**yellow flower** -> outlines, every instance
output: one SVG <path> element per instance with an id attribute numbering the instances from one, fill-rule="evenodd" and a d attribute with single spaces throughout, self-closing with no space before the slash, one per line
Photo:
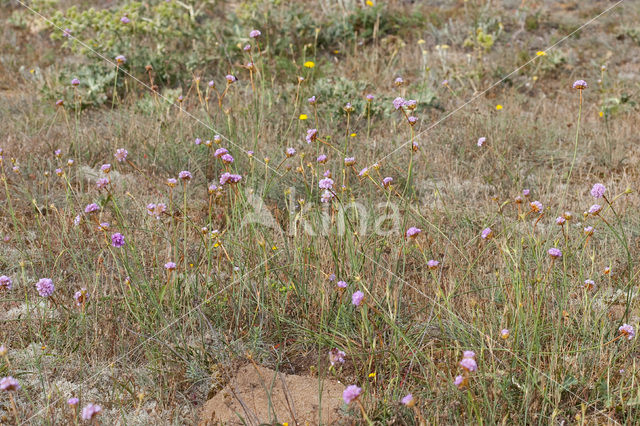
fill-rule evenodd
<path id="1" fill-rule="evenodd" d="M 376 373 L 375 372 L 371 372 L 373 373 L 370 373 L 368 377 L 370 378 L 374 378 L 376 377 Z"/>
<path id="2" fill-rule="evenodd" d="M 336 54 L 340 53 L 340 51 L 336 49 L 337 50 L 333 50 L 333 53 Z"/>
<path id="3" fill-rule="evenodd" d="M 539 51 L 535 53 L 537 54 L 535 55 L 540 56 L 546 56 L 546 52 L 544 51 Z"/>
<path id="4" fill-rule="evenodd" d="M 305 67 L 310 69 L 315 67 L 315 63 L 311 61 L 307 61 L 302 65 Z"/>
<path id="5" fill-rule="evenodd" d="M 419 39 L 421 40 L 418 40 L 417 44 L 421 45 L 426 43 L 427 42 L 423 39 Z"/>
<path id="6" fill-rule="evenodd" d="M 498 111 L 503 109 L 503 106 L 499 104 L 495 107 L 497 111 L 498 109 Z"/>
<path id="7" fill-rule="evenodd" d="M 352 137 L 352 138 L 357 136 L 357 133 L 352 133 L 351 132 L 350 137 Z"/>
<path id="8" fill-rule="evenodd" d="M 277 246 L 273 245 L 271 249 L 274 251 L 277 250 Z"/>
<path id="9" fill-rule="evenodd" d="M 305 114 L 300 114 L 299 119 L 302 120 L 307 120 L 308 118 L 309 117 Z"/>
<path id="10" fill-rule="evenodd" d="M 374 5 L 373 1 L 369 0 L 367 0 L 366 3 L 367 6 L 374 6 Z"/>
<path id="11" fill-rule="evenodd" d="M 602 111 L 599 112 L 599 117 L 603 117 L 604 116 L 604 112 Z"/>

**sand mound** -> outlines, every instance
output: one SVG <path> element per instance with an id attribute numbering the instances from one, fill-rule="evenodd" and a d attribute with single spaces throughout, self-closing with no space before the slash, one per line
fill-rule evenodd
<path id="1" fill-rule="evenodd" d="M 334 380 L 320 380 L 316 378 L 285 374 L 266 368 L 249 364 L 239 369 L 229 384 L 205 404 L 200 419 L 200 426 L 205 426 L 222 424 L 227 425 L 253 425 L 282 423 L 286 422 L 290 425 L 301 425 L 334 424 L 341 418 L 342 394 L 345 386 Z"/>

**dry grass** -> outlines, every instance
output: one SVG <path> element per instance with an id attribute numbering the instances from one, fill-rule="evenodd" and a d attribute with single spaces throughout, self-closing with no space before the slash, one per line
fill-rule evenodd
<path id="1" fill-rule="evenodd" d="M 639 44 L 630 36 L 640 14 L 637 3 L 625 2 L 485 93 L 496 81 L 613 4 L 589 1 L 567 6 L 516 1 L 493 9 L 476 2 L 406 5 L 392 2 L 380 12 L 408 17 L 420 11 L 430 18 L 424 25 L 318 50 L 313 70 L 301 67 L 304 47 L 293 40 L 290 53 L 274 54 L 278 24 L 293 6 L 271 6 L 270 29 L 261 21 L 262 1 L 244 22 L 270 31 L 271 49 L 264 44 L 253 91 L 247 70 L 216 62 L 198 64 L 192 72 L 223 87 L 226 71 L 241 77 L 225 97 L 222 110 L 213 99 L 207 112 L 189 80 L 161 83 L 160 91 L 172 99 L 180 92 L 186 97 L 181 107 L 168 105 L 122 72 L 120 98 L 84 109 L 76 116 L 67 77 L 97 59 L 64 53 L 44 25 L 3 26 L 0 63 L 0 145 L 4 153 L 0 199 L 0 274 L 13 278 L 13 290 L 0 293 L 1 344 L 9 348 L 0 375 L 17 377 L 22 386 L 13 411 L 7 391 L 0 396 L 0 423 L 64 424 L 72 420 L 66 400 L 72 396 L 103 406 L 102 424 L 194 424 L 204 401 L 229 380 L 226 372 L 249 359 L 291 373 L 329 376 L 362 387 L 363 414 L 354 404 L 344 407 L 346 422 L 419 424 L 421 416 L 429 423 L 635 423 L 637 398 L 636 340 L 618 338 L 620 324 L 638 325 L 637 275 L 640 250 L 639 183 L 640 141 L 636 130 Z M 211 139 L 218 131 L 236 162 L 226 167 L 194 138 Z M 478 367 L 463 390 L 453 385 L 464 350 L 475 350 Z M 397 95 L 419 100 L 414 131 L 390 103 Z M 500 32 L 490 50 L 465 46 L 465 39 L 482 26 Z M 319 202 L 318 180 L 331 169 L 338 197 L 329 206 Z M 210 196 L 207 187 L 228 169 L 243 175 L 241 183 Z M 371 232 L 386 203 L 398 210 L 392 234 Z M 33 286 L 41 277 L 51 277 L 57 286 L 52 298 L 40 298 Z M 96 189 L 102 163 L 112 163 L 110 191 Z M 346 364 L 329 369 L 327 352 L 334 347 L 346 351 Z M 604 183 L 612 208 L 588 194 L 595 182 Z M 193 180 L 170 189 L 165 182 L 183 170 L 192 171 Z M 167 203 L 167 213 L 159 221 L 145 212 L 147 203 Z M 570 86 L 578 77 L 588 81 L 578 123 L 579 93 Z M 314 127 L 331 146 L 303 142 L 307 129 Z M 20 12 L 29 23 L 34 17 L 14 3 L 4 3 L 1 17 Z M 341 234 L 340 214 L 353 199 L 368 216 L 350 208 Z M 79 308 L 72 297 L 79 288 L 87 288 L 89 301 Z M 595 201 L 606 206 L 600 216 L 582 216 Z M 81 212 L 92 201 L 101 205 L 99 219 Z M 126 245 L 118 249 L 109 243 L 112 232 L 124 234 Z M 376 94 L 370 126 L 364 94 Z M 129 163 L 118 163 L 113 156 L 117 148 L 127 148 Z M 363 306 L 351 306 L 351 294 L 357 290 L 365 292 Z M 398 401 L 410 391 L 418 402 L 412 410 Z M 532 200 L 543 202 L 543 215 L 527 213 Z M 418 239 L 407 239 L 404 232 L 412 225 L 423 229 Z M 546 252 L 550 247 L 560 247 L 564 257 L 552 262 Z M 317 124 L 306 98 L 318 94 Z M 560 228 L 554 219 L 569 210 L 574 218 Z M 383 190 L 379 183 L 384 176 L 394 177 L 394 190 Z M 318 20 L 331 15 L 302 2 Z M 343 167 L 343 156 L 356 156 L 356 169 Z M 343 292 L 328 278 L 332 274 L 349 284 Z M 526 187 L 532 193 L 522 206 L 514 201 Z M 348 101 L 357 107 L 348 120 L 341 107 Z M 326 166 L 315 163 L 318 151 L 330 156 Z M 587 278 L 597 283 L 592 292 L 581 288 Z M 304 225 L 319 230 L 324 222 L 327 231 L 309 235 Z M 146 82 L 143 65 L 130 71 Z M 162 265 L 173 260 L 178 268 L 169 274 Z M 494 237 L 485 241 L 479 235 L 490 226 Z M 97 222 L 110 222 L 109 232 L 97 230 Z M 64 109 L 53 106 L 60 95 L 67 99 Z M 587 224 L 597 229 L 589 239 L 583 235 Z M 287 146 L 298 150 L 293 158 L 284 157 Z M 441 262 L 437 269 L 426 268 L 430 258 Z M 261 212 L 262 224 L 245 220 Z M 475 145 L 480 135 L 488 138 L 485 147 Z M 411 154 L 412 133 L 420 149 Z M 370 179 L 356 173 L 368 165 Z M 499 337 L 502 328 L 511 330 L 507 340 Z M 394 87 L 398 75 L 408 84 Z M 405 190 L 410 162 L 412 179 Z M 298 88 L 297 75 L 307 78 Z"/>

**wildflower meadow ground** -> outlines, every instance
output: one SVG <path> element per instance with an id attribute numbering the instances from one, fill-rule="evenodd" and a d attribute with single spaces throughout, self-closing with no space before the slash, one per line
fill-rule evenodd
<path id="1" fill-rule="evenodd" d="M 638 131 L 640 84 L 640 3 L 631 1 L 385 1 L 165 0 L 138 1 L 0 0 L 0 321 L 0 424 L 198 424 L 202 405 L 227 385 L 239 367 L 251 364 L 341 384 L 339 424 L 636 424 L 640 415 L 638 350 L 640 250 L 640 137 Z M 296 424 L 295 410 L 259 414 L 275 425 Z M 248 405 L 237 420 L 251 424 Z"/>

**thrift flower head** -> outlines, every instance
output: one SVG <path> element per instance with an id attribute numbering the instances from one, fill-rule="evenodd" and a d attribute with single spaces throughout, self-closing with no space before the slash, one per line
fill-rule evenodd
<path id="1" fill-rule="evenodd" d="M 465 381 L 462 375 L 455 376 L 454 383 L 456 387 L 461 387 Z"/>
<path id="2" fill-rule="evenodd" d="M 345 111 L 349 113 L 353 111 L 354 109 L 351 103 L 349 102 L 347 102 L 343 108 L 344 110 Z"/>
<path id="3" fill-rule="evenodd" d="M 307 132 L 306 138 L 307 143 L 311 143 L 311 142 L 316 140 L 317 136 L 317 129 L 308 129 Z"/>
<path id="4" fill-rule="evenodd" d="M 477 364 L 474 358 L 464 358 L 460 361 L 459 365 L 464 369 L 470 372 L 476 371 L 477 369 Z"/>
<path id="5" fill-rule="evenodd" d="M 192 174 L 188 171 L 180 171 L 178 175 L 179 179 L 180 179 L 184 181 L 188 181 L 188 180 L 192 179 Z"/>
<path id="6" fill-rule="evenodd" d="M 355 306 L 360 306 L 364 298 L 364 293 L 360 291 L 357 291 L 352 294 L 352 304 Z"/>
<path id="7" fill-rule="evenodd" d="M 122 16 L 124 17 L 121 17 L 120 21 L 122 22 L 120 23 L 126 24 L 130 23 L 130 19 L 126 16 Z"/>
<path id="8" fill-rule="evenodd" d="M 220 157 L 223 155 L 228 153 L 228 151 L 226 148 L 222 147 L 215 150 L 217 151 L 214 152 L 214 156 L 219 158 Z"/>
<path id="9" fill-rule="evenodd" d="M 11 290 L 12 286 L 13 283 L 11 278 L 7 276 L 3 275 L 1 276 L 0 277 L 0 290 L 4 290 L 8 291 Z"/>
<path id="10" fill-rule="evenodd" d="M 327 203 L 331 201 L 335 196 L 331 191 L 327 190 L 326 190 L 322 193 L 321 198 L 321 202 L 323 203 Z"/>
<path id="11" fill-rule="evenodd" d="M 401 403 L 406 406 L 411 407 L 415 405 L 415 401 L 411 393 L 410 393 L 401 399 Z"/>
<path id="12" fill-rule="evenodd" d="M 528 189 L 523 189 L 522 194 L 524 195 L 522 196 L 528 197 L 530 194 L 530 190 Z"/>
<path id="13" fill-rule="evenodd" d="M 75 397 L 73 397 L 68 399 L 67 404 L 71 406 L 75 406 L 79 403 L 79 399 Z"/>
<path id="14" fill-rule="evenodd" d="M 94 403 L 90 403 L 82 409 L 82 411 L 81 415 L 83 420 L 91 420 L 101 412 L 102 410 L 101 406 L 93 404 Z"/>
<path id="15" fill-rule="evenodd" d="M 11 376 L 7 376 L 0 379 L 0 390 L 7 391 L 7 392 L 19 390 L 21 387 L 17 379 L 16 379 Z"/>
<path id="16" fill-rule="evenodd" d="M 220 176 L 220 185 L 224 185 L 227 183 L 234 184 L 239 182 L 242 178 L 242 176 L 237 174 L 233 174 L 226 172 Z"/>
<path id="17" fill-rule="evenodd" d="M 311 105 L 315 105 L 315 104 L 317 100 L 316 101 L 316 96 L 314 95 L 309 98 L 308 99 L 308 103 Z"/>
<path id="18" fill-rule="evenodd" d="M 101 166 L 101 171 L 105 173 L 106 174 L 110 173 L 111 169 L 111 164 L 107 163 Z"/>
<path id="19" fill-rule="evenodd" d="M 339 281 L 336 283 L 337 287 L 341 288 L 345 288 L 347 287 L 347 283 L 344 281 Z"/>
<path id="20" fill-rule="evenodd" d="M 220 158 L 224 163 L 229 164 L 233 163 L 234 162 L 234 158 L 229 154 L 225 154 L 220 157 Z"/>
<path id="21" fill-rule="evenodd" d="M 586 279 L 584 282 L 584 288 L 588 290 L 592 290 L 595 286 L 595 282 L 594 281 L 590 279 Z"/>
<path id="22" fill-rule="evenodd" d="M 484 229 L 481 234 L 482 239 L 487 240 L 485 239 L 491 238 L 491 237 L 493 233 L 491 229 L 491 228 L 488 227 Z"/>
<path id="23" fill-rule="evenodd" d="M 594 204 L 589 208 L 588 213 L 592 215 L 596 215 L 602 210 L 602 206 L 598 204 Z"/>
<path id="24" fill-rule="evenodd" d="M 333 366 L 337 363 L 339 363 L 343 364 L 345 361 L 346 353 L 336 348 L 329 350 L 329 360 L 332 366 Z"/>
<path id="25" fill-rule="evenodd" d="M 86 212 L 84 213 L 92 213 L 97 211 L 100 209 L 98 205 L 94 203 L 91 203 L 86 206 L 84 211 Z"/>
<path id="26" fill-rule="evenodd" d="M 635 336 L 635 332 L 634 328 L 630 325 L 626 323 L 619 327 L 619 332 L 627 338 L 627 340 L 632 340 Z"/>
<path id="27" fill-rule="evenodd" d="M 233 75 L 229 74 L 225 76 L 225 78 L 228 84 L 231 84 L 237 81 L 237 78 Z"/>
<path id="28" fill-rule="evenodd" d="M 324 178 L 319 181 L 319 188 L 321 189 L 330 190 L 333 188 L 334 182 L 332 179 L 327 177 L 328 178 Z"/>
<path id="29" fill-rule="evenodd" d="M 261 34 L 261 32 L 259 30 L 255 29 L 251 31 L 249 35 L 251 39 L 252 38 L 258 38 Z"/>
<path id="30" fill-rule="evenodd" d="M 409 116 L 407 120 L 408 120 L 408 123 L 412 126 L 416 124 L 418 120 L 418 118 L 414 116 Z"/>
<path id="31" fill-rule="evenodd" d="M 120 233 L 115 233 L 111 236 L 112 246 L 118 248 L 119 248 L 124 246 L 125 242 L 124 236 Z"/>
<path id="32" fill-rule="evenodd" d="M 415 100 L 406 100 L 403 104 L 404 107 L 410 110 L 415 110 L 417 106 L 417 101 Z"/>
<path id="33" fill-rule="evenodd" d="M 367 94 L 366 96 L 366 100 L 369 102 L 373 101 L 375 97 L 373 94 Z"/>
<path id="34" fill-rule="evenodd" d="M 474 351 L 473 351 L 468 350 L 463 352 L 463 358 L 475 358 L 476 355 Z"/>
<path id="35" fill-rule="evenodd" d="M 74 77 L 71 81 L 71 85 L 75 87 L 79 86 L 80 82 L 79 79 L 75 78 Z"/>
<path id="36" fill-rule="evenodd" d="M 286 157 L 291 157 L 295 155 L 296 154 L 296 150 L 294 148 L 290 147 L 286 149 L 285 153 Z"/>
<path id="37" fill-rule="evenodd" d="M 587 82 L 583 80 L 577 80 L 572 84 L 573 89 L 582 90 L 586 89 L 588 86 Z"/>
<path id="38" fill-rule="evenodd" d="M 404 106 L 405 100 L 405 99 L 401 97 L 398 97 L 393 100 L 393 105 L 396 110 L 398 110 Z"/>
<path id="39" fill-rule="evenodd" d="M 506 329 L 501 330 L 500 335 L 502 339 L 507 339 L 509 337 L 510 333 L 510 331 L 509 330 L 505 328 Z"/>
<path id="40" fill-rule="evenodd" d="M 344 163 L 346 167 L 354 165 L 356 161 L 355 158 L 356 157 L 347 157 L 344 159 Z"/>
<path id="41" fill-rule="evenodd" d="M 406 232 L 407 239 L 408 238 L 414 238 L 418 236 L 422 231 L 422 230 L 416 227 L 410 227 Z"/>
<path id="42" fill-rule="evenodd" d="M 119 55 L 115 57 L 116 62 L 118 65 L 122 65 L 122 64 L 126 63 L 127 60 L 125 56 L 123 55 Z"/>
<path id="43" fill-rule="evenodd" d="M 477 146 L 480 147 L 482 147 L 485 143 L 486 141 L 486 137 L 480 137 L 477 142 Z"/>
<path id="44" fill-rule="evenodd" d="M 599 183 L 595 183 L 597 184 L 594 184 L 590 192 L 593 197 L 596 198 L 601 198 L 603 197 L 606 190 L 606 188 L 603 184 Z"/>
<path id="45" fill-rule="evenodd" d="M 594 231 L 594 228 L 592 226 L 588 226 L 583 229 L 585 235 L 588 236 L 592 235 Z"/>
<path id="46" fill-rule="evenodd" d="M 560 216 L 556 218 L 555 222 L 556 224 L 561 226 L 565 224 L 566 220 L 565 217 L 561 216 Z"/>
<path id="47" fill-rule="evenodd" d="M 562 253 L 560 249 L 556 248 L 550 248 L 548 251 L 549 256 L 550 256 L 553 258 L 560 258 L 562 255 Z"/>
<path id="48" fill-rule="evenodd" d="M 538 201 L 534 201 L 530 203 L 530 205 L 531 211 L 539 213 L 540 212 L 542 212 L 543 208 L 543 204 Z"/>
<path id="49" fill-rule="evenodd" d="M 320 154 L 317 158 L 317 162 L 320 163 L 326 163 L 327 159 L 327 156 L 324 154 Z"/>
<path id="50" fill-rule="evenodd" d="M 367 176 L 369 171 L 370 170 L 366 167 L 362 169 L 358 174 L 358 176 L 362 177 L 363 176 Z"/>
<path id="51" fill-rule="evenodd" d="M 388 188 L 393 181 L 393 178 L 391 177 L 384 177 L 382 181 L 382 185 L 386 188 Z"/>
<path id="52" fill-rule="evenodd" d="M 355 385 L 349 385 L 343 392 L 343 399 L 345 403 L 345 404 L 349 404 L 357 398 L 358 398 L 362 391 L 363 390 L 359 387 Z"/>
<path id="53" fill-rule="evenodd" d="M 85 304 L 87 302 L 88 298 L 87 289 L 85 288 L 81 288 L 80 290 L 75 292 L 74 297 L 77 306 L 81 306 Z"/>
<path id="54" fill-rule="evenodd" d="M 434 270 L 438 268 L 440 264 L 440 262 L 432 259 L 427 262 L 427 265 L 430 270 Z"/>
<path id="55" fill-rule="evenodd" d="M 41 297 L 50 297 L 53 293 L 55 289 L 55 288 L 54 284 L 52 280 L 48 278 L 42 278 L 35 285 L 36 289 Z"/>
<path id="56" fill-rule="evenodd" d="M 400 86 L 404 84 L 405 83 L 402 77 L 398 77 L 394 80 L 394 84 L 397 86 Z"/>
<path id="57" fill-rule="evenodd" d="M 106 188 L 109 184 L 110 182 L 108 178 L 101 178 L 96 181 L 96 185 L 98 189 L 102 189 Z"/>
<path id="58" fill-rule="evenodd" d="M 172 271 L 170 270 L 175 270 L 177 266 L 175 263 L 170 261 L 170 262 L 165 263 L 164 268 L 167 270 Z"/>
<path id="59" fill-rule="evenodd" d="M 127 150 L 123 148 L 118 148 L 120 149 L 117 149 L 115 154 L 114 155 L 118 162 L 122 162 L 126 160 L 128 153 L 128 151 Z"/>

